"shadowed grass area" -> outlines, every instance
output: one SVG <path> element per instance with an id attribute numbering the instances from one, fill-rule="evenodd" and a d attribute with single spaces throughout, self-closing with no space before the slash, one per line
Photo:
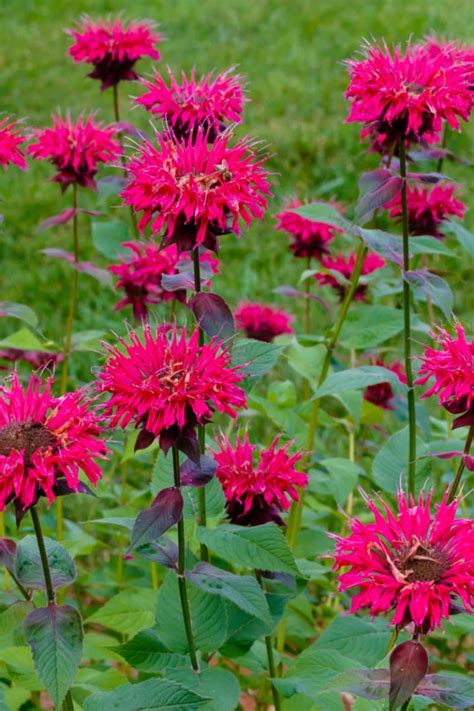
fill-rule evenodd
<path id="1" fill-rule="evenodd" d="M 368 154 L 358 141 L 359 126 L 342 124 L 347 111 L 343 94 L 348 79 L 342 61 L 356 52 L 363 37 L 385 38 L 389 42 L 401 42 L 411 35 L 415 40 L 432 31 L 449 38 L 468 39 L 471 10 L 468 0 L 402 3 L 387 0 L 377 3 L 335 0 L 232 0 L 226 3 L 219 0 L 120 3 L 115 0 L 54 0 L 44 3 L 24 0 L 20 3 L 1 3 L 0 14 L 3 38 L 0 50 L 0 69 L 3 85 L 2 112 L 25 118 L 27 125 L 47 125 L 52 110 L 97 110 L 101 118 L 113 120 L 111 90 L 100 94 L 98 82 L 84 78 L 88 68 L 74 64 L 66 56 L 69 40 L 63 31 L 83 12 L 96 16 L 123 11 L 126 19 L 148 17 L 159 23 L 168 40 L 162 45 L 161 69 L 168 63 L 173 70 L 196 68 L 199 73 L 236 64 L 247 78 L 251 102 L 247 105 L 244 123 L 238 133 L 248 133 L 265 141 L 271 154 L 269 166 L 275 176 L 274 197 L 264 223 L 255 225 L 237 241 L 233 236 L 223 240 L 224 274 L 216 279 L 215 288 L 234 305 L 240 297 L 271 299 L 271 289 L 282 283 L 296 283 L 304 264 L 291 259 L 284 235 L 275 232 L 273 218 L 283 195 L 297 193 L 302 196 L 333 195 L 347 204 L 350 212 L 356 198 L 358 174 L 376 165 L 378 157 Z M 1 298 L 29 304 L 38 312 L 44 335 L 59 340 L 67 311 L 69 270 L 66 265 L 38 254 L 45 247 L 71 248 L 70 224 L 38 234 L 35 228 L 41 220 L 70 206 L 71 194 L 60 195 L 58 185 L 50 183 L 51 166 L 31 161 L 27 174 L 14 169 L 0 176 L 0 192 L 5 220 L 0 241 L 2 271 Z M 80 307 L 76 329 L 121 329 L 124 316 L 110 311 L 116 299 L 114 293 L 86 276 L 80 278 Z M 138 94 L 139 86 L 129 83 L 120 86 L 124 118 L 149 131 L 148 115 L 140 109 L 127 113 L 127 94 Z M 91 247 L 89 218 L 81 217 L 81 257 L 106 263 Z M 466 132 L 461 136 L 452 136 L 450 146 L 466 155 L 469 148 Z M 464 275 L 455 262 L 442 267 L 456 272 L 450 278 L 454 292 Z M 80 190 L 81 205 L 96 208 L 98 199 L 92 192 Z M 272 297 L 282 305 L 302 313 L 303 307 L 298 302 Z M 467 170 L 450 164 L 449 173 L 466 182 Z M 456 311 L 463 312 L 463 291 L 456 290 Z M 17 325 L 8 320 L 1 333 L 13 330 Z M 151 66 L 145 61 L 138 67 L 144 74 Z"/>

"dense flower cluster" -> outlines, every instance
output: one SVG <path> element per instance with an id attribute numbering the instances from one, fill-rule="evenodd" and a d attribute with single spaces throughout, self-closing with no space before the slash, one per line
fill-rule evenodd
<path id="1" fill-rule="evenodd" d="M 236 309 L 234 315 L 237 327 L 243 330 L 248 338 L 253 338 L 260 341 L 271 342 L 277 336 L 293 332 L 291 326 L 294 317 L 281 309 L 274 308 L 268 305 L 263 305 L 258 303 L 242 302 Z"/>
<path id="2" fill-rule="evenodd" d="M 26 139 L 16 121 L 12 121 L 7 117 L 0 121 L 0 166 L 6 168 L 11 164 L 15 165 L 21 169 L 26 170 L 27 166 L 21 146 Z"/>
<path id="3" fill-rule="evenodd" d="M 335 233 L 343 231 L 338 228 L 321 222 L 315 222 L 293 212 L 294 208 L 298 208 L 303 204 L 299 198 L 294 198 L 287 201 L 283 210 L 274 216 L 279 220 L 275 229 L 287 232 L 291 236 L 290 248 L 296 257 L 315 258 L 319 260 L 325 255 L 329 253 L 328 244 L 333 240 Z M 333 200 L 329 204 L 342 212 L 341 208 Z"/>
<path id="4" fill-rule="evenodd" d="M 123 80 L 135 80 L 139 78 L 134 68 L 135 63 L 144 56 L 159 61 L 160 55 L 156 47 L 162 40 L 162 35 L 155 31 L 155 24 L 148 21 L 132 21 L 128 25 L 119 18 L 93 21 L 89 16 L 84 16 L 76 29 L 65 30 L 75 39 L 68 52 L 76 63 L 94 64 L 94 70 L 87 76 L 100 80 L 102 90 L 116 85 Z"/>
<path id="5" fill-rule="evenodd" d="M 248 226 L 254 218 L 262 218 L 267 205 L 266 197 L 270 192 L 266 171 L 262 167 L 263 160 L 255 155 L 252 142 L 246 139 L 240 140 L 231 147 L 228 133 L 219 135 L 213 144 L 209 145 L 204 134 L 199 131 L 195 138 L 180 142 L 170 135 L 157 135 L 157 145 L 146 142 L 138 154 L 128 165 L 131 181 L 122 194 L 125 203 L 132 206 L 136 212 L 144 212 L 138 226 L 142 231 L 150 222 L 152 234 L 157 235 L 165 227 L 167 243 L 176 243 L 180 252 L 194 248 L 201 244 L 214 251 L 218 249 L 218 236 L 232 231 L 239 233 L 239 218 Z"/>
<path id="6" fill-rule="evenodd" d="M 326 269 L 338 273 L 343 278 L 340 280 L 332 274 L 323 272 L 317 273 L 315 276 L 320 286 L 328 285 L 334 289 L 342 300 L 346 294 L 347 286 L 353 272 L 356 261 L 356 254 L 352 253 L 346 258 L 343 256 L 332 257 L 328 256 L 321 260 L 322 266 Z M 365 259 L 362 267 L 361 278 L 354 294 L 354 300 L 364 301 L 366 299 L 367 285 L 362 278 L 386 266 L 385 261 L 380 257 L 374 254 L 368 254 Z"/>
<path id="7" fill-rule="evenodd" d="M 467 206 L 456 197 L 457 188 L 453 185 L 436 185 L 431 188 L 427 186 L 417 187 L 408 185 L 406 193 L 407 197 L 407 206 L 409 229 L 411 235 L 429 235 L 439 238 L 443 238 L 442 227 L 442 222 L 453 216 L 463 219 Z M 390 211 L 390 216 L 401 219 L 402 211 L 401 196 L 399 195 L 384 207 Z"/>
<path id="8" fill-rule="evenodd" d="M 148 324 L 144 330 L 142 340 L 137 333 L 132 331 L 128 342 L 121 338 L 118 346 L 106 346 L 109 356 L 107 362 L 98 377 L 98 389 L 111 395 L 106 405 L 106 413 L 111 417 L 111 427 L 119 426 L 124 428 L 132 421 L 152 438 L 159 437 L 161 448 L 166 449 L 173 444 L 178 444 L 181 436 L 191 437 L 194 426 L 210 421 L 215 410 L 235 417 L 237 409 L 246 405 L 245 393 L 238 385 L 244 377 L 237 367 L 231 366 L 231 356 L 229 350 L 222 350 L 220 342 L 213 340 L 200 347 L 198 328 L 187 338 L 185 330 L 176 325 L 159 327 L 153 331 Z"/>
<path id="9" fill-rule="evenodd" d="M 308 485 L 308 476 L 294 468 L 302 456 L 302 452 L 291 455 L 288 452 L 291 442 L 279 447 L 279 437 L 275 439 L 269 448 L 260 452 L 258 465 L 254 465 L 254 453 L 258 447 L 250 444 L 247 432 L 243 440 L 238 439 L 234 448 L 224 435 L 217 442 L 219 450 L 214 452 L 214 457 L 217 464 L 216 474 L 223 488 L 226 499 L 227 512 L 232 522 L 242 525 L 257 525 L 271 521 L 283 524 L 280 513 L 290 508 L 291 500 L 298 501 L 299 495 L 297 487 L 304 488 Z"/>
<path id="10" fill-rule="evenodd" d="M 384 382 L 372 385 L 365 388 L 363 395 L 364 399 L 384 409 L 389 410 L 393 410 L 393 404 L 394 394 L 392 386 L 389 382 Z M 380 359 L 375 359 L 374 365 L 386 368 L 396 374 L 401 383 L 406 383 L 406 377 L 404 367 L 402 363 L 396 362 L 389 365 L 385 363 Z"/>
<path id="11" fill-rule="evenodd" d="M 152 79 L 142 80 L 147 92 L 135 100 L 154 115 L 166 121 L 178 138 L 185 138 L 195 134 L 200 127 L 205 132 L 208 140 L 212 142 L 231 122 L 240 123 L 245 99 L 242 87 L 242 75 L 232 73 L 234 68 L 228 70 L 215 76 L 211 73 L 201 77 L 196 81 L 194 68 L 189 79 L 183 71 L 180 83 L 168 67 L 169 86 L 159 72 L 155 70 Z"/>
<path id="12" fill-rule="evenodd" d="M 50 161 L 59 170 L 51 180 L 59 183 L 64 191 L 72 182 L 92 190 L 96 188 L 94 179 L 100 163 L 109 163 L 117 159 L 121 152 L 120 144 L 113 138 L 117 131 L 113 125 L 105 126 L 100 122 L 95 122 L 92 116 L 84 117 L 82 114 L 74 124 L 69 115 L 64 118 L 59 114 L 52 117 L 53 128 L 34 129 L 33 136 L 37 141 L 28 146 L 28 153 L 37 159 Z"/>
<path id="13" fill-rule="evenodd" d="M 430 143 L 438 141 L 444 119 L 453 129 L 460 130 L 459 118 L 468 121 L 473 103 L 470 81 L 472 70 L 467 62 L 463 62 L 452 52 L 435 51 L 424 44 L 405 47 L 405 53 L 397 46 L 392 51 L 385 45 L 369 44 L 364 47 L 364 56 L 362 60 L 349 60 L 348 65 L 351 80 L 345 97 L 351 102 L 351 110 L 347 122 L 363 122 L 362 138 L 376 134 L 380 143 L 388 147 L 399 141 L 401 137 L 416 141 L 423 139 Z"/>
<path id="14" fill-rule="evenodd" d="M 438 395 L 440 404 L 453 414 L 461 415 L 455 421 L 454 426 L 457 427 L 474 424 L 474 337 L 469 342 L 461 324 L 457 323 L 456 328 L 457 337 L 453 337 L 446 330 L 439 328 L 432 336 L 440 346 L 440 349 L 427 347 L 421 357 L 422 364 L 419 370 L 419 377 L 415 384 L 424 384 L 433 377 L 434 382 L 427 392 L 423 393 L 422 398 Z"/>
<path id="15" fill-rule="evenodd" d="M 119 263 L 111 265 L 107 268 L 119 278 L 115 285 L 115 289 L 125 291 L 125 297 L 116 304 L 115 311 L 131 304 L 135 319 L 140 320 L 147 317 L 149 304 L 158 304 L 164 301 L 178 300 L 183 304 L 186 300 L 186 289 L 168 290 L 162 284 L 162 275 L 176 275 L 181 269 L 192 268 L 191 258 L 186 253 L 180 256 L 175 244 L 162 249 L 156 242 L 127 242 L 122 245 L 130 253 L 121 258 Z M 209 253 L 205 252 L 199 256 L 202 274 L 217 273 L 218 269 L 218 260 Z M 209 284 L 208 280 L 204 280 L 203 284 Z"/>
<path id="16" fill-rule="evenodd" d="M 430 512 L 431 494 L 421 494 L 417 503 L 410 497 L 408 501 L 403 491 L 398 493 L 398 509 L 394 514 L 382 500 L 379 507 L 369 498 L 366 503 L 374 517 L 374 523 L 363 523 L 357 518 L 351 519 L 351 532 L 347 537 L 331 535 L 336 541 L 334 568 L 350 568 L 339 577 L 340 591 L 356 588 L 360 591 L 352 597 L 351 613 L 367 607 L 373 616 L 394 610 L 392 624 L 403 626 L 413 622 L 423 634 L 433 629 L 449 617 L 452 603 L 459 598 L 468 613 L 474 610 L 474 521 L 465 519 L 455 519 L 458 500 L 448 504 L 446 495 L 434 514 Z"/>
<path id="17" fill-rule="evenodd" d="M 13 500 L 18 508 L 23 509 L 35 504 L 40 496 L 45 495 L 50 503 L 61 493 L 81 491 L 82 486 L 78 476 L 81 470 L 94 485 L 101 477 L 101 470 L 94 458 L 105 458 L 107 451 L 105 444 L 97 437 L 102 433 L 97 415 L 89 408 L 83 391 L 68 393 L 58 398 L 51 394 L 52 378 L 43 383 L 37 376 L 32 375 L 26 389 L 22 386 L 15 371 L 9 383 L 0 387 L 0 511 Z"/>

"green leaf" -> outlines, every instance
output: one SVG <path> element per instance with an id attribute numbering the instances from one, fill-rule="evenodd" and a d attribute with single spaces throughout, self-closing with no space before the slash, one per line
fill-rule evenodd
<path id="1" fill-rule="evenodd" d="M 254 577 L 236 575 L 206 563 L 199 563 L 193 570 L 186 573 L 186 577 L 190 582 L 201 590 L 210 594 L 219 596 L 230 601 L 245 612 L 262 620 L 271 626 L 272 622 L 265 594 Z"/>
<path id="2" fill-rule="evenodd" d="M 141 671 L 149 673 L 155 673 L 163 671 L 170 668 L 183 667 L 189 668 L 189 658 L 183 654 L 177 654 L 173 652 L 162 642 L 153 628 L 140 631 L 137 635 L 127 642 L 115 647 L 115 651 L 119 653 L 129 665 Z"/>
<path id="3" fill-rule="evenodd" d="M 425 300 L 429 297 L 434 305 L 438 306 L 442 311 L 448 320 L 452 315 L 454 298 L 449 284 L 443 279 L 437 275 L 424 270 L 418 271 L 408 271 L 403 273 L 405 279 L 414 289 L 415 297 L 419 300 Z"/>
<path id="4" fill-rule="evenodd" d="M 424 254 L 439 254 L 444 256 L 455 257 L 456 255 L 453 251 L 449 249 L 443 241 L 434 237 L 428 235 L 426 236 L 410 236 L 409 242 L 411 255 Z"/>
<path id="5" fill-rule="evenodd" d="M 19 600 L 11 604 L 4 610 L 0 614 L 0 638 L 5 638 L 6 635 L 9 635 L 20 627 L 25 617 L 32 609 L 32 603 L 23 600 Z M 6 640 L 1 640 L 4 645 Z"/>
<path id="6" fill-rule="evenodd" d="M 353 491 L 357 484 L 360 468 L 348 459 L 340 458 L 327 458 L 320 462 L 321 466 L 329 472 L 325 476 L 323 483 L 339 505 L 344 505 L 350 493 Z M 319 476 L 316 485 L 319 486 Z"/>
<path id="7" fill-rule="evenodd" d="M 454 220 L 452 221 L 446 221 L 441 224 L 441 229 L 444 234 L 450 234 L 454 236 L 466 252 L 472 257 L 474 257 L 474 234 L 470 232 L 459 222 Z"/>
<path id="8" fill-rule="evenodd" d="M 156 591 L 144 588 L 142 589 L 123 591 L 110 599 L 105 605 L 95 612 L 87 619 L 87 623 L 93 622 L 101 624 L 109 628 L 127 635 L 132 635 L 144 628 L 149 627 L 153 624 L 154 618 L 154 610 L 156 603 Z"/>
<path id="9" fill-rule="evenodd" d="M 15 318 L 24 321 L 32 328 L 36 328 L 38 324 L 38 318 L 35 312 L 28 306 L 14 302 L 0 301 L 0 317 L 4 317 L 6 316 Z"/>
<path id="10" fill-rule="evenodd" d="M 394 372 L 383 367 L 377 366 L 362 366 L 345 370 L 334 373 L 329 376 L 315 393 L 315 397 L 321 397 L 349 391 L 362 389 L 375 384 L 383 382 L 387 382 L 394 386 L 399 390 L 406 389 Z"/>
<path id="11" fill-rule="evenodd" d="M 340 341 L 345 348 L 364 349 L 376 347 L 399 333 L 403 330 L 403 310 L 384 306 L 365 305 L 353 308 L 348 314 L 341 332 Z"/>
<path id="12" fill-rule="evenodd" d="M 326 348 L 321 344 L 315 346 L 307 347 L 301 345 L 295 340 L 286 351 L 285 354 L 287 356 L 290 367 L 309 382 L 315 388 L 317 387 L 323 361 L 326 354 Z"/>
<path id="13" fill-rule="evenodd" d="M 277 361 L 282 350 L 282 346 L 253 339 L 239 339 L 234 344 L 232 350 L 232 365 L 242 365 L 241 371 L 247 375 L 255 378 L 259 378 L 271 370 Z"/>
<path id="14" fill-rule="evenodd" d="M 115 260 L 120 256 L 128 252 L 120 245 L 129 238 L 129 231 L 126 223 L 119 221 L 94 221 L 92 224 L 92 238 L 94 246 L 99 252 L 109 259 Z"/>
<path id="15" fill-rule="evenodd" d="M 409 428 L 405 427 L 390 437 L 374 458 L 372 465 L 372 476 L 374 481 L 380 488 L 389 493 L 396 494 L 401 482 L 405 480 L 407 475 L 409 443 Z M 416 473 L 416 482 L 421 487 L 432 465 L 428 459 L 423 459 L 417 462 Z M 421 439 L 417 438 L 417 456 L 422 457 L 426 452 L 426 446 Z"/>
<path id="16" fill-rule="evenodd" d="M 209 668 L 205 669 L 198 674 L 188 667 L 188 669 L 170 670 L 165 673 L 166 678 L 176 682 L 192 691 L 210 699 L 203 708 L 203 711 L 233 711 L 237 706 L 239 701 L 240 691 L 239 683 L 234 675 L 229 671 L 219 668 Z"/>
<path id="17" fill-rule="evenodd" d="M 285 537 L 279 527 L 273 523 L 251 527 L 243 527 L 230 524 L 223 524 L 214 529 L 198 527 L 197 534 L 199 541 L 227 560 L 237 565 L 271 571 L 298 574 L 296 563 Z"/>
<path id="18" fill-rule="evenodd" d="M 403 244 L 401 235 L 390 234 L 381 230 L 359 228 L 358 233 L 370 250 L 374 252 L 385 259 L 394 263 L 401 268 L 403 263 Z"/>
<path id="19" fill-rule="evenodd" d="M 249 407 L 254 408 L 273 421 L 278 428 L 287 434 L 289 438 L 295 439 L 295 446 L 303 448 L 305 446 L 307 438 L 307 423 L 300 415 L 297 407 L 291 409 L 286 407 L 279 407 L 268 400 L 253 393 L 252 392 L 248 400 Z"/>
<path id="20" fill-rule="evenodd" d="M 353 228 L 351 223 L 342 216 L 341 213 L 328 203 L 316 203 L 310 203 L 291 210 L 293 212 L 311 221 L 330 225 L 338 228 L 346 232 L 352 233 Z"/>
<path id="21" fill-rule="evenodd" d="M 48 352 L 52 352 L 45 343 L 39 340 L 36 335 L 26 328 L 22 328 L 0 341 L 0 348 L 11 348 L 28 351 L 36 350 Z"/>
<path id="22" fill-rule="evenodd" d="M 36 537 L 29 534 L 18 543 L 15 561 L 15 575 L 26 588 L 46 590 L 45 579 Z M 76 579 L 76 569 L 72 559 L 64 547 L 52 539 L 45 537 L 45 545 L 50 569 L 53 588 L 57 589 L 68 585 Z"/>
<path id="23" fill-rule="evenodd" d="M 219 597 L 204 592 L 193 586 L 188 584 L 187 588 L 192 620 L 193 631 L 196 647 L 204 652 L 213 652 L 222 645 L 227 636 L 226 617 L 223 600 Z M 175 572 L 169 570 L 159 590 L 156 608 L 156 628 L 158 635 L 164 644 L 175 652 L 188 654 L 188 646 L 186 634 L 183 622 L 177 578 Z"/>
<path id="24" fill-rule="evenodd" d="M 206 511 L 209 522 L 217 521 L 225 517 L 225 496 L 219 481 L 216 476 L 205 486 L 206 500 Z M 190 516 L 197 518 L 199 510 L 199 490 L 195 487 L 183 487 L 183 496 L 185 504 L 184 512 L 185 516 Z"/>
<path id="25" fill-rule="evenodd" d="M 352 616 L 338 616 L 324 631 L 316 643 L 318 651 L 325 650 L 333 650 L 351 659 L 355 659 L 365 666 L 374 666 L 385 656 L 391 632 L 387 627 L 386 619 L 378 618 L 371 620 Z"/>
<path id="26" fill-rule="evenodd" d="M 75 332 L 72 336 L 71 343 L 71 349 L 76 352 L 83 351 L 95 351 L 99 349 L 101 341 L 105 335 L 105 331 L 95 330 L 86 330 L 84 331 Z"/>
<path id="27" fill-rule="evenodd" d="M 59 709 L 66 694 L 73 682 L 81 661 L 83 636 L 82 624 L 80 615 L 76 609 L 68 605 L 57 606 L 51 603 L 45 608 L 38 608 L 29 614 L 25 621 L 25 636 L 31 649 L 36 669 L 55 705 Z"/>
<path id="28" fill-rule="evenodd" d="M 151 679 L 135 684 L 126 684 L 111 692 L 102 692 L 88 697 L 84 706 L 84 711 L 151 711 L 157 709 L 165 711 L 194 711 L 204 708 L 209 699 L 198 694 L 175 682 L 164 679 Z"/>

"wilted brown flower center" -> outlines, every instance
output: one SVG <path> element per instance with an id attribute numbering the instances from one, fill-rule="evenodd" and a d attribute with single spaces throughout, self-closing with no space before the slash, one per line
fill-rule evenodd
<path id="1" fill-rule="evenodd" d="M 8 456 L 12 450 L 20 451 L 24 449 L 25 457 L 25 462 L 29 464 L 32 456 L 37 450 L 42 449 L 42 450 L 54 447 L 57 443 L 56 437 L 45 426 L 40 423 L 12 423 L 0 429 L 0 455 Z"/>
<path id="2" fill-rule="evenodd" d="M 399 550 L 395 562 L 399 570 L 405 575 L 408 582 L 439 581 L 442 576 L 449 566 L 449 560 L 446 554 L 434 546 L 418 542 L 413 545 L 407 545 Z"/>

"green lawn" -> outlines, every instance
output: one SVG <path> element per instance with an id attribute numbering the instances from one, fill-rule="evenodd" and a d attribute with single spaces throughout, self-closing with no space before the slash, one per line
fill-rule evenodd
<path id="1" fill-rule="evenodd" d="M 343 123 L 347 110 L 343 96 L 347 78 L 342 61 L 357 51 L 362 37 L 383 37 L 388 41 L 403 41 L 412 34 L 416 40 L 432 30 L 447 37 L 467 40 L 472 12 L 469 0 L 442 0 L 403 2 L 384 0 L 375 4 L 360 0 L 348 3 L 342 0 L 217 0 L 121 3 L 114 0 L 52 0 L 40 3 L 35 0 L 8 3 L 4 0 L 0 6 L 1 27 L 0 70 L 3 86 L 3 111 L 26 119 L 28 125 L 47 125 L 51 112 L 59 107 L 77 114 L 81 110 L 97 110 L 102 118 L 112 120 L 111 92 L 99 93 L 99 83 L 85 78 L 87 68 L 73 64 L 66 56 L 69 39 L 63 32 L 84 11 L 96 16 L 123 11 L 126 18 L 150 17 L 159 23 L 168 40 L 162 45 L 162 69 L 168 62 L 174 70 L 196 68 L 201 72 L 237 64 L 248 79 L 250 102 L 240 131 L 259 137 L 267 143 L 271 154 L 270 167 L 274 175 L 274 195 L 264 224 L 256 224 L 238 241 L 232 237 L 225 240 L 222 255 L 225 265 L 224 274 L 216 280 L 215 289 L 234 303 L 241 296 L 266 299 L 278 283 L 295 283 L 302 265 L 291 259 L 284 236 L 274 231 L 272 216 L 284 195 L 296 192 L 302 196 L 333 195 L 353 206 L 360 172 L 376 165 L 377 157 L 369 155 L 358 141 L 359 127 Z M 69 206 L 70 194 L 61 196 L 57 185 L 49 182 L 51 166 L 32 163 L 27 173 L 12 169 L 1 176 L 0 192 L 5 219 L 0 242 L 2 299 L 30 304 L 39 313 L 44 336 L 59 339 L 67 310 L 69 271 L 64 263 L 55 262 L 38 253 L 44 247 L 70 248 L 70 225 L 38 234 L 35 227 L 42 219 Z M 110 315 L 116 296 L 86 276 L 81 278 L 78 329 L 119 329 L 125 313 Z M 88 218 L 81 219 L 82 257 L 102 260 L 91 249 Z M 451 138 L 451 145 L 466 154 L 469 142 L 465 133 Z M 138 108 L 128 118 L 146 128 L 148 116 Z M 125 115 L 127 93 L 136 94 L 139 86 L 129 83 L 121 87 Z M 96 195 L 82 190 L 82 205 L 96 206 Z M 451 166 L 448 170 L 460 180 L 467 181 L 467 169 Z M 462 312 L 465 307 L 462 289 L 456 296 L 456 309 Z M 3 335 L 17 325 L 9 320 L 2 325 Z M 296 310 L 302 307 L 293 300 L 285 305 Z M 462 277 L 456 264 L 455 287 Z M 141 63 L 140 70 L 148 71 L 149 65 Z"/>

